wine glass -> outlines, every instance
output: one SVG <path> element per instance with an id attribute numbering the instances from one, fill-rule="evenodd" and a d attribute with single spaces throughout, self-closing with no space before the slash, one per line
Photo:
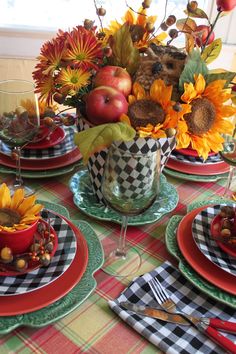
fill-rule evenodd
<path id="1" fill-rule="evenodd" d="M 149 151 L 145 153 L 140 152 L 133 152 L 120 146 L 116 142 L 111 145 L 108 152 L 104 168 L 102 183 L 102 194 L 108 206 L 122 215 L 122 223 L 120 235 L 115 249 L 106 251 L 104 248 L 105 254 L 105 262 L 102 269 L 108 274 L 121 277 L 130 275 L 137 272 L 141 265 L 141 257 L 136 248 L 127 248 L 126 238 L 126 234 L 128 222 L 128 217 L 138 215 L 144 212 L 154 203 L 159 191 L 160 169 L 160 144 L 155 140 L 156 146 L 155 151 Z"/>
<path id="2" fill-rule="evenodd" d="M 24 185 L 21 173 L 21 164 L 20 160 L 21 154 L 21 148 L 28 143 L 32 141 L 34 137 L 38 134 L 40 123 L 40 118 L 39 114 L 38 101 L 34 91 L 34 85 L 32 82 L 24 80 L 17 80 L 13 79 L 0 82 L 0 140 L 1 140 L 12 148 L 12 156 L 16 161 L 16 178 L 14 184 L 9 187 L 12 193 L 19 188 L 24 188 L 25 192 L 25 195 L 31 195 L 34 191 L 29 187 Z M 26 105 L 28 101 L 30 104 Z"/>

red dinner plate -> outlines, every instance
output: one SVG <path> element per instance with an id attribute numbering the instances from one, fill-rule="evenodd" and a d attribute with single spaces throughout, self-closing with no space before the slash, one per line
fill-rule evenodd
<path id="1" fill-rule="evenodd" d="M 50 159 L 22 159 L 21 162 L 21 166 L 22 170 L 29 170 L 34 171 L 49 170 L 62 167 L 73 164 L 74 163 L 81 159 L 81 155 L 79 150 L 76 147 L 75 149 L 68 153 L 61 156 Z M 15 164 L 14 160 L 10 159 L 12 158 L 1 153 L 0 158 L 0 163 L 4 166 L 10 167 L 15 169 Z"/>
<path id="2" fill-rule="evenodd" d="M 64 140 L 65 136 L 66 136 L 65 131 L 63 128 L 58 126 L 53 132 L 51 132 L 49 136 L 43 139 L 36 143 L 30 143 L 25 146 L 25 149 L 43 149 L 51 147 L 58 144 Z"/>
<path id="3" fill-rule="evenodd" d="M 196 244 L 193 238 L 192 231 L 192 223 L 195 217 L 201 210 L 205 209 L 209 205 L 205 205 L 190 212 L 181 220 L 177 229 L 177 241 L 181 252 L 186 260 L 195 271 L 205 279 L 219 288 L 232 294 L 236 296 L 236 285 L 235 276 L 223 270 L 210 261 L 199 249 Z"/>
<path id="4" fill-rule="evenodd" d="M 205 165 L 191 165 L 191 166 L 176 160 L 169 159 L 167 162 L 166 167 L 170 168 L 168 169 L 176 170 L 176 171 L 188 174 L 203 175 L 216 175 L 223 174 L 229 171 L 229 165 L 222 161 L 223 162 L 219 163 L 210 165 L 203 166 Z"/>
<path id="5" fill-rule="evenodd" d="M 216 239 L 220 237 L 219 229 L 221 220 L 222 219 L 220 215 L 216 215 L 213 219 L 211 223 L 211 232 L 212 236 L 219 247 L 226 253 L 234 257 L 236 257 L 236 243 L 234 246 L 224 242 L 222 242 L 219 240 Z"/>
<path id="6" fill-rule="evenodd" d="M 75 233 L 77 240 L 77 248 L 75 256 L 69 268 L 55 281 L 33 292 L 22 294 L 15 296 L 2 296 L 0 303 L 0 316 L 13 316 L 27 313 L 41 309 L 58 300 L 67 294 L 81 279 L 86 269 L 88 261 L 88 249 L 86 241 L 79 229 L 74 225 L 65 217 L 61 216 L 71 227 Z M 60 214 L 54 213 L 58 216 Z"/>
<path id="7" fill-rule="evenodd" d="M 199 156 L 196 150 L 194 150 L 190 148 L 185 148 L 187 149 L 177 149 L 175 150 L 181 154 L 189 156 L 198 157 L 199 157 Z M 211 152 L 207 155 L 212 156 L 217 154 L 213 152 Z"/>

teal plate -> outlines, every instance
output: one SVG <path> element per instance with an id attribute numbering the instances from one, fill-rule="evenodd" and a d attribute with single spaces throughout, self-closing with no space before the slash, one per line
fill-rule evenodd
<path id="1" fill-rule="evenodd" d="M 33 312 L 21 315 L 4 317 L 0 316 L 0 334 L 5 334 L 20 326 L 27 326 L 37 328 L 46 326 L 59 320 L 74 310 L 93 292 L 96 287 L 96 282 L 93 275 L 102 265 L 104 259 L 102 247 L 100 242 L 92 228 L 86 222 L 80 221 L 73 221 L 74 224 L 81 230 L 87 242 L 89 254 L 87 268 L 80 281 L 69 293 L 59 300 L 44 308 Z M 68 210 L 61 206 L 43 201 L 40 201 L 45 207 L 58 213 L 68 218 L 69 216 Z"/>
<path id="2" fill-rule="evenodd" d="M 176 235 L 176 231 L 179 224 L 183 217 L 176 215 L 169 220 L 166 230 L 165 238 L 166 246 L 168 250 L 179 262 L 178 267 L 181 273 L 193 284 L 204 293 L 218 301 L 231 307 L 236 309 L 236 296 L 232 295 L 217 287 L 210 283 L 198 274 L 187 262 L 183 256 L 178 246 Z M 210 204 L 221 204 L 225 202 L 229 204 L 229 200 L 220 198 L 208 200 L 192 203 L 188 208 L 188 212 L 189 212 L 202 206 Z"/>
<path id="3" fill-rule="evenodd" d="M 74 195 L 73 201 L 78 208 L 87 215 L 99 220 L 110 221 L 120 224 L 122 223 L 122 219 L 120 215 L 111 209 L 98 202 L 93 192 L 88 172 L 87 170 L 82 170 L 73 175 L 69 184 L 71 190 Z M 165 176 L 161 174 L 160 183 L 160 194 L 158 198 L 148 210 L 142 214 L 135 216 L 129 217 L 128 221 L 128 225 L 132 225 L 134 226 L 152 223 L 158 220 L 166 214 L 174 210 L 178 203 L 179 197 L 177 191 L 174 186 L 168 183 Z"/>
<path id="4" fill-rule="evenodd" d="M 81 167 L 82 163 L 82 160 L 71 165 L 60 168 L 49 170 L 35 171 L 25 170 L 21 170 L 21 173 L 22 177 L 27 178 L 46 178 L 63 175 L 74 171 L 77 168 Z M 5 167 L 1 165 L 0 168 L 0 173 L 10 174 L 14 174 L 14 169 L 6 167 Z"/>
<path id="5" fill-rule="evenodd" d="M 187 174 L 173 170 L 170 169 L 165 167 L 163 171 L 166 175 L 184 180 L 198 182 L 215 182 L 221 179 L 225 178 L 225 180 L 228 176 L 228 173 L 221 174 L 217 175 L 211 175 L 205 176 L 207 175 L 201 175 Z"/>

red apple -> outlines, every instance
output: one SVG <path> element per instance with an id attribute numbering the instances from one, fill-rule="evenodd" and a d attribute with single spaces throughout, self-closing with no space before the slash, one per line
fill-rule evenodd
<path id="1" fill-rule="evenodd" d="M 195 32 L 198 33 L 199 37 L 200 38 L 196 38 L 196 42 L 199 47 L 200 47 L 206 43 L 206 40 L 211 29 L 209 26 L 205 25 L 200 25 L 196 27 Z M 209 44 L 214 40 L 215 36 L 214 32 L 212 32 L 208 40 L 207 44 Z"/>
<path id="2" fill-rule="evenodd" d="M 236 5 L 236 0 L 216 0 L 217 10 L 220 11 L 229 11 L 233 10 Z"/>
<path id="3" fill-rule="evenodd" d="M 110 86 L 116 89 L 121 92 L 126 96 L 127 96 L 131 93 L 132 85 L 132 80 L 129 74 L 126 70 L 126 69 L 116 66 L 104 66 L 98 71 L 94 79 L 94 83 L 95 87 L 104 86 Z"/>
<path id="4" fill-rule="evenodd" d="M 86 112 L 88 120 L 95 125 L 105 124 L 106 123 L 117 122 L 121 114 L 124 113 L 126 114 L 128 110 L 128 103 L 125 97 L 122 93 L 115 89 L 111 87 L 107 86 L 100 86 L 90 91 L 86 99 Z"/>

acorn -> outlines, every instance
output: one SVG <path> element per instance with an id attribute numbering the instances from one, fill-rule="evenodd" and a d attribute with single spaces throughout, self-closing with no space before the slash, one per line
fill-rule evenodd
<path id="1" fill-rule="evenodd" d="M 92 29 L 94 25 L 94 21 L 87 19 L 85 19 L 84 22 L 84 27 L 87 31 L 88 30 Z"/>
<path id="2" fill-rule="evenodd" d="M 16 258 L 15 265 L 16 269 L 19 271 L 24 271 L 28 266 L 28 265 L 27 261 L 23 258 L 18 258 L 17 260 Z"/>
<path id="3" fill-rule="evenodd" d="M 0 261 L 7 264 L 8 263 L 12 262 L 13 258 L 12 250 L 8 247 L 5 247 L 1 249 L 0 254 Z"/>
<path id="4" fill-rule="evenodd" d="M 102 7 L 101 7 L 97 9 L 97 15 L 100 16 L 105 16 L 106 14 L 106 10 Z"/>
<path id="5" fill-rule="evenodd" d="M 45 245 L 45 250 L 49 252 L 50 253 L 53 251 L 54 247 L 53 241 L 52 243 L 51 241 L 49 242 Z"/>
<path id="6" fill-rule="evenodd" d="M 166 20 L 165 22 L 167 26 L 172 26 L 176 21 L 176 17 L 174 15 L 170 15 Z"/>
<path id="7" fill-rule="evenodd" d="M 224 230 L 223 228 L 220 232 L 220 234 L 223 238 L 227 238 L 231 237 L 231 230 L 226 228 Z"/>
<path id="8" fill-rule="evenodd" d="M 233 218 L 235 214 L 234 207 L 228 206 L 224 206 L 221 208 L 220 215 L 222 218 L 226 218 L 226 217 L 231 219 L 232 218 Z"/>
<path id="9" fill-rule="evenodd" d="M 76 120 L 75 116 L 74 116 L 71 114 L 67 114 L 66 116 L 61 118 L 61 121 L 63 125 L 67 126 L 71 126 L 75 124 Z"/>
<path id="10" fill-rule="evenodd" d="M 142 3 L 143 10 L 144 9 L 149 8 L 151 4 L 152 0 L 144 0 Z"/>
<path id="11" fill-rule="evenodd" d="M 48 127 L 51 127 L 55 124 L 53 118 L 51 117 L 44 117 L 43 120 L 44 125 Z"/>
<path id="12" fill-rule="evenodd" d="M 15 112 L 18 117 L 22 117 L 27 116 L 28 118 L 28 114 L 27 111 L 24 107 L 20 106 L 18 106 L 15 110 Z"/>
<path id="13" fill-rule="evenodd" d="M 198 7 L 198 2 L 196 1 L 190 1 L 187 6 L 188 11 L 190 12 L 194 12 Z"/>
<path id="14" fill-rule="evenodd" d="M 40 244 L 36 242 L 34 243 L 30 246 L 30 251 L 33 252 L 38 253 L 38 252 L 40 248 Z"/>
<path id="15" fill-rule="evenodd" d="M 162 24 L 161 22 L 160 28 L 164 31 L 166 31 L 168 28 L 167 24 L 164 22 Z"/>
<path id="16" fill-rule="evenodd" d="M 175 29 L 171 29 L 168 34 L 169 34 L 169 36 L 173 39 L 178 37 L 178 31 Z"/>
<path id="17" fill-rule="evenodd" d="M 167 137 L 171 137 L 175 136 L 176 132 L 176 129 L 172 128 L 168 128 L 165 132 L 167 136 Z"/>
<path id="18" fill-rule="evenodd" d="M 51 258 L 50 254 L 49 253 L 45 253 L 41 255 L 40 258 L 40 262 L 42 265 L 43 266 L 48 266 L 50 264 Z"/>
<path id="19" fill-rule="evenodd" d="M 146 27 L 145 27 L 147 31 L 147 32 L 152 33 L 155 31 L 155 27 L 154 26 L 151 22 L 147 22 L 146 25 Z"/>

